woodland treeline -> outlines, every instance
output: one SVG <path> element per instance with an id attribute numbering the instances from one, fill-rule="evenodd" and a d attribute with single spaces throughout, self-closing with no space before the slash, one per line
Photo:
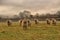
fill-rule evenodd
<path id="1" fill-rule="evenodd" d="M 0 16 L 0 22 L 3 21 L 5 21 L 9 19 L 15 21 L 17 21 L 21 19 L 26 18 L 33 20 L 33 19 L 37 19 L 41 21 L 47 20 L 45 19 L 48 18 L 54 18 L 59 21 L 60 21 L 60 11 L 55 12 L 57 13 L 51 14 L 53 13 L 49 14 L 51 13 L 41 14 L 41 15 L 38 13 L 34 14 L 36 15 L 31 15 L 33 14 L 29 11 L 25 10 L 22 12 L 18 13 L 18 15 L 14 15 L 14 16 L 9 18 L 7 15 L 6 17 Z"/>

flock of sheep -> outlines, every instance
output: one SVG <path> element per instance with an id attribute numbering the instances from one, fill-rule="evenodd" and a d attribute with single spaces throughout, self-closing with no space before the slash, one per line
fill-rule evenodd
<path id="1" fill-rule="evenodd" d="M 30 27 L 32 22 L 30 19 L 20 19 L 19 22 L 20 26 L 22 26 L 25 31 L 29 25 Z M 51 24 L 56 25 L 56 19 L 52 18 L 53 19 L 46 19 L 46 22 L 49 26 Z M 11 26 L 12 25 L 12 21 L 10 20 L 8 20 L 7 23 L 8 26 Z M 34 19 L 34 23 L 37 24 L 39 24 L 39 20 L 38 19 Z"/>

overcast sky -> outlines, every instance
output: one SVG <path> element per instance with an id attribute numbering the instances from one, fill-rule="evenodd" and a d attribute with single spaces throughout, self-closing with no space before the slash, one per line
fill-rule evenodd
<path id="1" fill-rule="evenodd" d="M 60 0 L 0 0 L 0 14 L 5 15 L 13 15 L 17 14 L 21 11 L 26 10 L 30 10 L 33 14 L 37 12 L 41 14 L 43 13 L 50 12 L 54 12 L 60 10 Z"/>

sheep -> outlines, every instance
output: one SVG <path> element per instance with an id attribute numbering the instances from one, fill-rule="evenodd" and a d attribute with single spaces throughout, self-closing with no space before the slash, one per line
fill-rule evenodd
<path id="1" fill-rule="evenodd" d="M 52 24 L 55 25 L 56 25 L 56 19 L 52 18 Z"/>
<path id="2" fill-rule="evenodd" d="M 26 30 L 28 26 L 28 24 L 27 20 L 23 20 L 22 26 L 24 30 Z"/>
<path id="3" fill-rule="evenodd" d="M 50 19 L 46 19 L 47 24 L 50 25 L 51 23 Z"/>
<path id="4" fill-rule="evenodd" d="M 36 25 L 37 23 L 38 25 L 38 20 L 37 19 L 34 20 Z"/>
<path id="5" fill-rule="evenodd" d="M 29 20 L 27 20 L 28 24 L 28 26 L 31 26 L 31 21 Z"/>
<path id="6" fill-rule="evenodd" d="M 12 21 L 10 20 L 8 20 L 7 23 L 8 26 L 11 26 L 12 25 Z"/>
<path id="7" fill-rule="evenodd" d="M 23 20 L 21 20 L 23 19 L 19 20 L 20 27 L 22 24 Z"/>

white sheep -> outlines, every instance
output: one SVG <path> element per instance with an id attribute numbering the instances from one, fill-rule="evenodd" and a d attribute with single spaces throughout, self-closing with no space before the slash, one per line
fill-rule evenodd
<path id="1" fill-rule="evenodd" d="M 50 19 L 46 19 L 47 24 L 50 25 L 51 24 L 51 20 Z"/>
<path id="2" fill-rule="evenodd" d="M 23 20 L 22 19 L 20 21 L 19 19 L 19 24 L 21 27 Z"/>
<path id="3" fill-rule="evenodd" d="M 56 19 L 52 18 L 52 24 L 55 25 L 56 25 Z"/>
<path id="4" fill-rule="evenodd" d="M 12 25 L 12 21 L 10 20 L 8 20 L 7 23 L 8 26 L 11 26 Z"/>
<path id="5" fill-rule="evenodd" d="M 35 24 L 38 24 L 39 23 L 38 19 L 33 20 L 35 21 Z"/>
<path id="6" fill-rule="evenodd" d="M 28 26 L 31 26 L 31 20 L 28 19 L 27 22 L 28 22 Z"/>
<path id="7" fill-rule="evenodd" d="M 27 20 L 23 20 L 22 25 L 23 29 L 26 30 L 28 26 L 28 24 Z"/>

